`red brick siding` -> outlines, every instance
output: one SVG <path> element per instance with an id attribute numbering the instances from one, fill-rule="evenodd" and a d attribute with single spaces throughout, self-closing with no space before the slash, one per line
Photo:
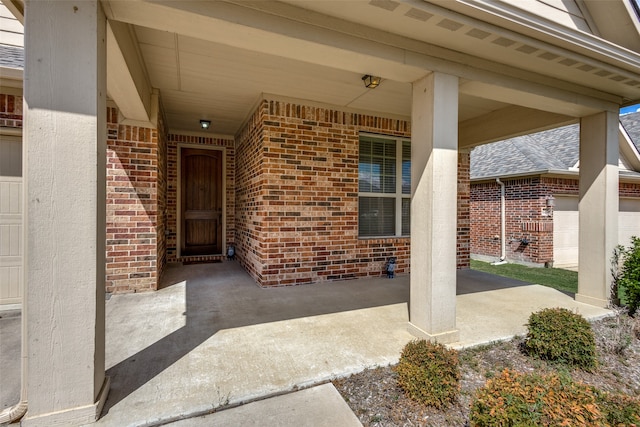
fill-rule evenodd
<path id="1" fill-rule="evenodd" d="M 134 292 L 157 289 L 157 283 L 162 266 L 158 262 L 158 232 L 162 230 L 162 221 L 158 221 L 158 188 L 163 179 L 162 165 L 159 165 L 159 146 L 163 144 L 162 133 L 156 129 L 118 124 L 116 108 L 107 108 L 107 174 L 106 289 L 109 293 Z"/>
<path id="2" fill-rule="evenodd" d="M 537 176 L 521 179 L 503 180 L 506 186 L 506 211 L 507 227 L 506 231 L 507 247 L 507 259 L 542 264 L 553 260 L 553 216 L 542 216 L 542 211 L 546 206 L 546 197 L 550 195 L 579 195 L 579 183 L 577 179 Z M 500 187 L 495 181 L 471 184 L 471 254 L 500 257 Z M 619 197 L 640 197 L 640 185 L 633 183 L 619 183 Z M 529 245 L 523 245 L 511 239 L 519 240 L 524 237 L 530 240 Z"/>
<path id="3" fill-rule="evenodd" d="M 386 261 L 391 255 L 398 258 L 397 274 L 409 273 L 410 238 L 358 239 L 358 156 L 359 132 L 369 132 L 410 138 L 410 125 L 407 121 L 370 116 L 265 99 L 260 105 L 240 134 L 238 140 L 237 236 L 238 256 L 242 263 L 260 285 L 275 286 L 382 275 Z M 468 176 L 468 153 L 461 158 L 467 162 L 461 173 L 461 188 Z M 464 235 L 466 218 L 464 214 L 460 222 L 460 233 Z M 461 260 L 458 265 L 467 266 L 469 261 Z M 459 247 L 465 249 L 464 236 Z"/>
<path id="4" fill-rule="evenodd" d="M 458 157 L 458 175 L 457 228 L 457 269 L 466 269 L 470 267 L 470 193 L 470 150 L 460 150 Z"/>
<path id="5" fill-rule="evenodd" d="M 157 225 L 156 229 L 157 233 L 157 283 L 161 282 L 160 281 L 167 262 L 167 175 L 167 151 L 168 139 L 164 121 L 164 114 L 161 101 L 160 103 L 160 110 L 158 116 L 158 124 L 159 138 L 157 154 L 157 162 L 158 166 L 157 171 Z"/>
<path id="6" fill-rule="evenodd" d="M 541 264 L 553 260 L 553 218 L 549 216 L 543 216 L 542 210 L 546 205 L 546 196 L 549 194 L 538 177 L 520 179 L 504 180 L 505 188 L 506 231 L 506 259 Z M 500 186 L 495 182 L 472 184 L 470 208 L 471 232 L 471 254 L 499 257 L 501 252 L 500 239 Z M 529 243 L 524 245 L 521 239 L 526 239 Z"/>
<path id="7" fill-rule="evenodd" d="M 223 255 L 178 257 L 178 214 L 179 210 L 178 201 L 178 191 L 179 185 L 178 170 L 179 145 L 201 146 L 203 148 L 212 147 L 224 147 L 226 168 L 225 172 L 226 188 L 226 229 L 225 240 L 223 250 L 228 245 L 233 245 L 235 241 L 235 201 L 236 197 L 235 190 L 235 154 L 234 141 L 230 139 L 174 134 L 169 134 L 167 145 L 167 191 L 166 195 L 167 217 L 167 239 L 166 244 L 167 252 L 166 256 L 168 262 L 185 261 L 201 261 L 221 259 Z"/>
<path id="8" fill-rule="evenodd" d="M 22 128 L 23 124 L 23 96 L 18 96 L 6 94 L 0 94 L 0 127 Z"/>
<path id="9" fill-rule="evenodd" d="M 263 101 L 253 114 L 237 138 L 236 151 L 237 168 L 236 177 L 236 241 L 237 258 L 248 272 L 258 283 L 262 283 L 262 271 L 269 262 L 262 240 L 263 226 L 263 218 L 267 212 L 263 205 L 263 192 L 268 190 L 265 187 L 265 168 L 263 168 L 264 151 L 262 145 L 264 136 L 263 123 L 267 108 L 267 103 Z"/>
<path id="10" fill-rule="evenodd" d="M 630 183 L 620 183 L 619 185 L 620 197 L 631 197 L 640 198 L 640 184 Z"/>

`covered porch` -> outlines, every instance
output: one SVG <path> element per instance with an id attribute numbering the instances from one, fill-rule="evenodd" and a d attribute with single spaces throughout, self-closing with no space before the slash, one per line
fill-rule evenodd
<path id="1" fill-rule="evenodd" d="M 220 263 L 169 267 L 161 288 L 157 293 L 115 295 L 107 303 L 106 365 L 112 388 L 98 425 L 116 426 L 146 423 L 151 425 L 210 412 L 219 407 L 239 404 L 312 386 L 368 368 L 396 363 L 403 346 L 414 337 L 407 332 L 409 288 L 409 277 L 366 279 L 279 288 L 260 289 L 236 261 Z M 552 289 L 468 270 L 458 272 L 456 321 L 460 332 L 460 341 L 451 345 L 458 348 L 507 339 L 524 332 L 529 313 L 547 307 L 565 307 L 592 319 L 607 315 L 607 310 L 576 302 L 571 297 Z"/>
<path id="2" fill-rule="evenodd" d="M 159 425 L 310 387 L 367 369 L 396 363 L 404 345 L 415 337 L 407 331 L 410 277 L 360 279 L 290 287 L 260 288 L 238 262 L 227 262 L 169 266 L 158 291 L 153 293 L 114 295 L 106 303 L 106 374 L 111 378 L 111 390 L 97 425 L 111 426 L 134 425 Z M 458 349 L 507 339 L 523 334 L 529 313 L 548 307 L 563 307 L 575 311 L 592 320 L 608 315 L 610 311 L 574 301 L 572 297 L 552 289 L 471 270 L 460 270 L 457 275 L 456 322 L 460 331 L 460 341 L 450 345 Z M 1 404 L 9 404 L 19 397 L 19 359 L 4 352 L 0 354 L 0 374 L 7 379 L 0 390 Z M 18 322 L 0 324 L 0 336 L 5 344 L 19 343 L 20 328 Z"/>
<path id="3" fill-rule="evenodd" d="M 222 183 L 237 182 L 235 192 L 221 185 L 222 201 L 210 214 L 220 237 L 215 256 L 221 257 L 228 243 L 238 246 L 238 259 L 254 280 L 264 285 L 300 283 L 354 277 L 380 271 L 359 245 L 371 245 L 358 231 L 358 133 L 389 133 L 398 138 L 410 138 L 411 158 L 410 212 L 411 252 L 404 251 L 409 283 L 409 300 L 388 307 L 395 340 L 393 355 L 413 335 L 461 345 L 480 332 L 462 329 L 482 322 L 459 318 L 473 312 L 466 295 L 457 296 L 459 240 L 467 231 L 461 214 L 469 205 L 459 190 L 460 157 L 475 145 L 577 121 L 581 122 L 580 218 L 581 267 L 577 300 L 604 308 L 610 288 L 609 259 L 615 245 L 617 201 L 617 114 L 620 106 L 640 98 L 639 56 L 634 52 L 570 26 L 537 18 L 527 11 L 482 10 L 482 2 L 455 2 L 447 9 L 430 2 L 346 2 L 338 9 L 329 2 L 223 2 L 87 1 L 80 4 L 26 1 L 25 127 L 26 281 L 25 303 L 28 412 L 24 424 L 88 423 L 97 417 L 108 394 L 116 404 L 107 405 L 107 416 L 148 384 L 194 359 L 202 345 L 216 347 L 222 335 L 204 326 L 216 312 L 204 306 L 190 314 L 190 282 L 161 289 L 154 295 L 112 296 L 112 300 L 170 297 L 167 319 L 144 327 L 133 318 L 115 333 L 128 342 L 132 333 L 155 338 L 132 354 L 111 342 L 112 321 L 103 305 L 105 279 L 130 281 L 132 292 L 141 280 L 156 278 L 159 285 L 172 276 L 165 262 L 181 254 L 187 213 L 179 207 L 181 161 L 169 143 L 195 145 L 205 138 L 197 122 L 210 118 L 223 155 L 211 161 L 223 167 Z M 301 359 L 340 346 L 314 347 L 309 324 L 319 323 L 325 314 L 310 313 L 294 320 L 274 319 L 275 330 L 256 332 L 282 347 L 278 335 L 296 332 L 304 340 L 295 346 Z M 158 353 L 144 350 L 172 342 L 164 335 L 181 337 L 190 352 L 168 350 L 170 365 L 150 363 L 151 372 L 139 366 L 133 388 L 118 397 L 117 371 L 124 360 L 153 360 Z M 356 334 L 368 326 L 367 308 L 330 316 L 347 318 L 320 330 L 352 330 Z M 406 248 L 409 237 L 401 231 L 402 187 L 397 185 L 395 232 L 380 238 Z M 199 382 L 184 370 L 175 374 L 178 387 L 163 391 L 162 402 Z M 232 337 L 227 358 L 240 364 L 252 337 Z M 229 373 L 218 379 L 222 401 L 234 395 L 239 378 Z M 297 188 L 303 180 L 308 187 L 340 188 L 341 195 L 322 194 L 320 203 Z M 342 300 L 351 281 L 267 292 L 308 292 L 314 288 L 339 286 Z M 110 174 L 121 160 L 116 149 L 127 146 L 136 157 L 117 174 Z M 225 326 L 235 333 L 265 327 L 248 321 Z M 363 88 L 362 75 L 382 76 L 379 89 Z M 515 290 L 509 298 L 540 304 L 546 290 L 520 298 Z M 110 192 L 129 194 L 120 208 L 109 202 Z M 303 148 L 327 142 L 327 157 Z M 236 174 L 226 174 L 232 151 L 238 158 Z M 133 226 L 107 228 L 111 215 Z M 307 164 L 302 161 L 327 162 L 334 153 L 338 159 L 329 166 Z M 487 322 L 501 338 L 515 332 L 499 332 L 499 322 Z M 319 254 L 299 255 L 297 249 L 307 246 Z M 114 137 L 113 154 L 105 155 L 108 138 Z M 246 362 L 260 378 L 261 365 Z M 297 218 L 314 219 L 319 223 L 301 225 Z M 312 245 L 320 235 L 328 244 Z M 336 273 L 321 274 L 330 264 Z M 302 374 L 295 384 L 311 381 Z M 260 345 L 256 354 L 270 355 Z M 120 255 L 135 259 L 114 261 Z"/>

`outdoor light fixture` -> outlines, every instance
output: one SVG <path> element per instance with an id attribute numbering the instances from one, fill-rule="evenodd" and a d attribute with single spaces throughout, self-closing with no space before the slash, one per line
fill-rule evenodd
<path id="1" fill-rule="evenodd" d="M 546 206 L 551 208 L 555 206 L 555 198 L 551 195 L 546 198 Z"/>
<path id="2" fill-rule="evenodd" d="M 377 87 L 381 82 L 381 77 L 368 75 L 363 75 L 362 79 L 366 87 L 372 89 Z"/>
<path id="3" fill-rule="evenodd" d="M 206 120 L 202 119 L 200 121 L 200 125 L 202 129 L 206 130 L 209 129 L 210 125 L 211 125 L 211 121 L 210 120 Z"/>
<path id="4" fill-rule="evenodd" d="M 550 195 L 545 198 L 545 207 L 542 208 L 542 216 L 549 217 L 551 217 L 553 213 L 553 209 L 555 205 L 555 198 L 551 195 Z"/>

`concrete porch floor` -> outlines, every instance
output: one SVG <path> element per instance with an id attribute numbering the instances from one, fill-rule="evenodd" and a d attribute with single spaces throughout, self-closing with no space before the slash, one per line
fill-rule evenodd
<path id="1" fill-rule="evenodd" d="M 221 406 L 239 404 L 304 388 L 371 367 L 397 363 L 403 345 L 414 338 L 407 332 L 409 288 L 409 276 L 367 279 L 268 289 L 260 289 L 237 262 L 167 267 L 160 291 L 153 293 L 116 295 L 106 302 L 106 368 L 111 380 L 111 388 L 99 426 L 159 425 L 210 412 Z M 545 307 L 567 307 L 591 319 L 607 315 L 608 311 L 576 302 L 570 297 L 553 289 L 468 270 L 458 272 L 457 322 L 461 338 L 453 347 L 460 348 L 512 337 L 525 332 L 524 326 L 530 313 Z M 218 425 L 209 421 L 200 425 Z"/>

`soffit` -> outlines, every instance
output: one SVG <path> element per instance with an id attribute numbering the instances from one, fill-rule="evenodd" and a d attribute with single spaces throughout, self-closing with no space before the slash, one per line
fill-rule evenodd
<path id="1" fill-rule="evenodd" d="M 599 111 L 601 107 L 581 103 L 603 98 L 614 106 L 620 100 L 616 96 L 570 82 L 469 55 L 359 23 L 355 17 L 343 11 L 338 18 L 279 2 L 158 2 L 154 1 L 104 3 L 109 18 L 131 24 L 153 87 L 160 89 L 170 129 L 196 131 L 199 118 L 212 118 L 214 133 L 235 134 L 251 112 L 263 93 L 330 104 L 343 108 L 409 118 L 411 109 L 411 82 L 434 69 L 474 79 L 482 72 L 485 84 L 469 85 L 461 78 L 459 121 L 463 122 L 499 110 L 514 104 L 577 117 Z M 375 90 L 365 90 L 360 77 L 366 73 L 382 75 L 383 84 Z M 455 38 L 483 38 L 476 32 L 467 35 L 442 27 L 451 24 L 443 19 L 436 26 Z M 490 48 L 505 49 L 507 42 L 487 36 Z M 367 2 L 347 2 L 350 7 L 356 4 L 375 10 L 382 9 Z M 423 22 L 405 14 L 396 23 L 401 26 L 405 19 Z M 523 82 L 528 86 L 519 90 Z M 581 110 L 580 105 L 590 105 Z"/>
<path id="2" fill-rule="evenodd" d="M 600 90 L 607 93 L 617 94 L 628 100 L 640 100 L 640 78 L 637 71 L 640 64 L 640 56 L 636 53 L 614 45 L 585 32 L 583 23 L 579 29 L 560 24 L 549 19 L 518 8 L 507 2 L 498 3 L 479 0 L 418 1 L 414 0 L 328 1 L 283 0 L 287 3 L 306 9 L 431 44 L 492 62 Z M 253 7 L 265 8 L 268 2 L 256 2 Z"/>
<path id="3" fill-rule="evenodd" d="M 346 108 L 407 117 L 411 116 L 411 84 L 385 80 L 375 91 L 364 87 L 361 74 L 251 51 L 167 32 L 136 26 L 135 31 L 152 86 L 160 90 L 169 128 L 195 131 L 200 117 L 213 120 L 213 132 L 231 135 L 236 133 L 263 93 L 272 94 L 333 105 Z"/>
<path id="4" fill-rule="evenodd" d="M 388 116 L 401 116 L 407 118 L 411 117 L 411 84 L 386 79 L 374 90 L 365 88 L 361 78 L 361 74 L 251 51 L 168 32 L 135 26 L 135 32 L 140 49 L 152 86 L 160 90 L 168 124 L 171 129 L 196 131 L 200 117 L 212 120 L 214 133 L 234 135 L 251 112 L 261 95 L 265 93 L 322 103 L 349 109 L 372 112 Z M 460 121 L 506 107 L 504 103 L 462 94 L 460 98 Z"/>

